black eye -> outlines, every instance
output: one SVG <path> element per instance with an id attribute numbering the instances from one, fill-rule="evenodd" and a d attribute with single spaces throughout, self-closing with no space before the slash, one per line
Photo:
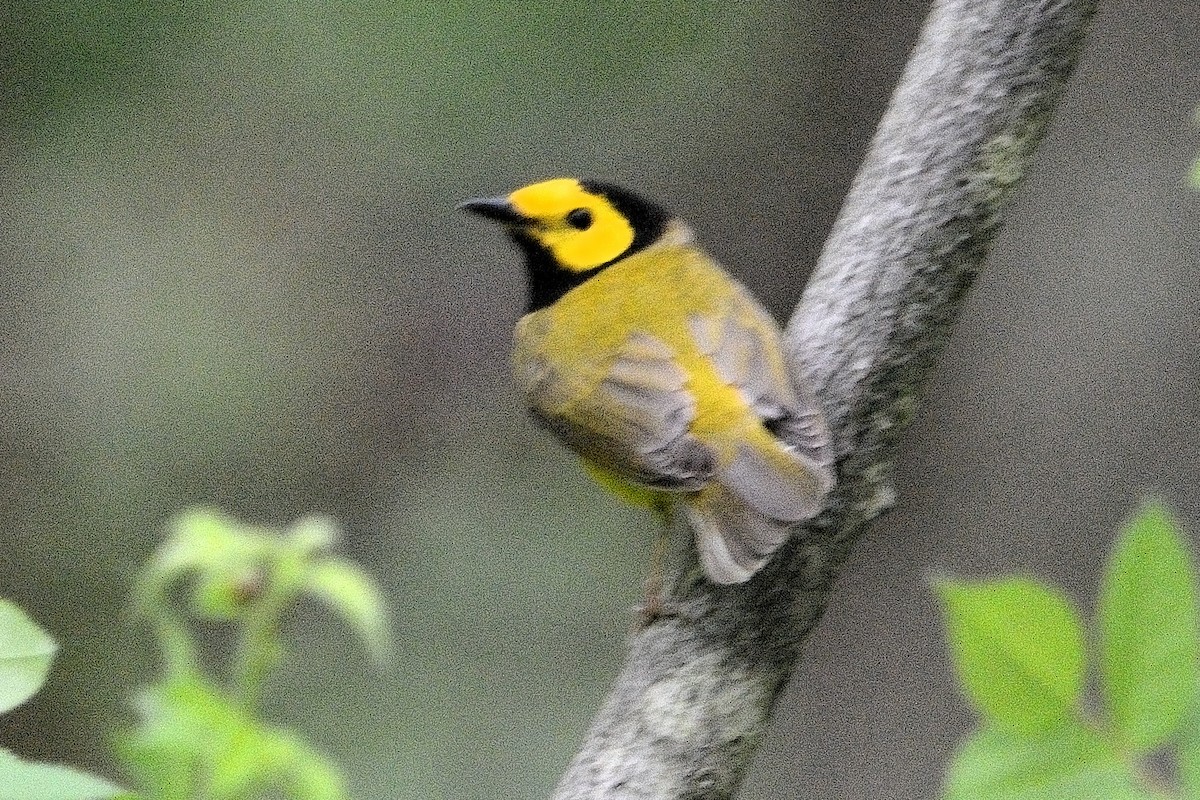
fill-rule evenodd
<path id="1" fill-rule="evenodd" d="M 567 223 L 573 227 L 581 230 L 585 230 L 590 227 L 593 221 L 592 214 L 588 209 L 582 208 L 576 208 L 568 213 L 565 218 Z"/>

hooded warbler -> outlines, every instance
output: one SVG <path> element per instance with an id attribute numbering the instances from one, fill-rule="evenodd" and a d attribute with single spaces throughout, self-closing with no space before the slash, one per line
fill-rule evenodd
<path id="1" fill-rule="evenodd" d="M 606 182 L 560 178 L 528 185 L 504 197 L 467 200 L 460 207 L 502 225 L 524 256 L 529 278 L 529 306 L 516 327 L 513 369 L 533 416 L 581 456 L 590 473 L 624 499 L 667 512 L 681 508 L 693 532 L 706 577 L 719 584 L 741 583 L 753 576 L 788 538 L 790 527 L 819 513 L 835 481 L 829 432 L 816 402 L 789 380 L 776 322 L 747 291 L 695 243 L 689 225 L 636 193 Z"/>

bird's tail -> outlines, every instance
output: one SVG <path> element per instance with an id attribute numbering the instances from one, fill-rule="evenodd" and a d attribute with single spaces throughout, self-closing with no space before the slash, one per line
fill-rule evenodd
<path id="1" fill-rule="evenodd" d="M 719 470 L 715 480 L 686 501 L 687 519 L 694 533 L 701 561 L 709 579 L 720 584 L 741 583 L 753 576 L 788 538 L 793 525 L 818 514 L 833 483 L 832 472 L 776 444 L 758 448 L 752 442 L 739 445 L 731 464 Z"/>

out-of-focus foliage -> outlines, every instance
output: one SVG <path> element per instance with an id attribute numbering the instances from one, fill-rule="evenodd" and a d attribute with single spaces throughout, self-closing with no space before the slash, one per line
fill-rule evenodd
<path id="1" fill-rule="evenodd" d="M 162 652 L 165 674 L 141 693 L 137 703 L 140 725 L 120 739 L 119 752 L 133 774 L 143 800 L 243 800 L 274 789 L 295 800 L 339 800 L 348 796 L 339 769 L 296 734 L 260 719 L 259 709 L 266 682 L 283 655 L 282 617 L 302 594 L 312 594 L 335 608 L 361 636 L 372 652 L 382 656 L 388 648 L 382 598 L 373 581 L 354 565 L 329 554 L 337 534 L 329 521 L 315 518 L 299 521 L 283 534 L 234 522 L 212 512 L 195 510 L 176 519 L 172 534 L 144 569 L 137 592 L 137 610 L 154 625 Z M 202 660 L 191 628 L 197 621 L 232 624 L 236 642 L 223 676 Z"/>
<path id="2" fill-rule="evenodd" d="M 140 800 L 248 800 L 276 790 L 295 800 L 340 800 L 348 796 L 339 770 L 297 734 L 269 724 L 258 716 L 264 686 L 284 653 L 281 618 L 302 594 L 312 594 L 341 614 L 380 659 L 389 651 L 383 599 L 374 581 L 352 563 L 329 554 L 337 533 L 328 519 L 303 519 L 283 534 L 237 523 L 208 511 L 193 511 L 178 518 L 169 537 L 143 570 L 136 597 L 136 610 L 154 625 L 163 657 L 164 675 L 141 692 L 136 704 L 140 725 L 118 737 L 118 752 L 134 777 Z M 54 641 L 13 604 L 0 600 L 0 713 L 26 701 L 43 683 L 56 647 Z M 94 776 L 65 767 L 27 762 L 0 748 L 0 800 L 104 800 L 121 794 L 121 790 Z M 237 640 L 223 676 L 204 663 L 191 628 L 197 622 L 231 623 Z"/>
<path id="3" fill-rule="evenodd" d="M 1200 157 L 1198 157 L 1193 165 L 1190 177 L 1191 182 L 1194 188 L 1200 189 Z M 1198 127 L 1200 127 L 1200 109 L 1198 109 L 1195 115 L 1195 119 Z"/>
<path id="4" fill-rule="evenodd" d="M 145 800 L 190 800 L 197 797 L 230 800 L 273 796 L 278 791 L 295 800 L 343 800 L 348 797 L 339 769 L 295 733 L 268 725 L 249 714 L 225 692 L 205 684 L 196 676 L 176 676 L 144 691 L 136 704 L 142 723 L 136 734 L 120 742 L 119 751 Z"/>
<path id="5" fill-rule="evenodd" d="M 53 639 L 19 608 L 7 600 L 0 599 L 0 713 L 8 711 L 24 702 L 42 687 L 57 646 Z M 102 778 L 66 766 L 26 761 L 0 746 L 0 800 L 106 800 L 122 794 L 122 790 Z"/>
<path id="6" fill-rule="evenodd" d="M 1108 713 L 1120 746 L 1143 753 L 1164 744 L 1178 729 L 1186 713 L 1196 700 L 1198 660 L 1198 632 L 1195 575 L 1181 529 L 1162 505 L 1149 502 L 1124 530 L 1116 545 L 1102 589 L 1098 613 L 1102 646 L 1101 672 Z"/>
<path id="7" fill-rule="evenodd" d="M 0 599 L 0 713 L 8 711 L 24 702 L 36 692 L 44 682 L 57 647 L 53 639 L 20 609 L 9 601 Z"/>
<path id="8" fill-rule="evenodd" d="M 1173 796 L 1164 789 L 1165 781 L 1152 775 L 1146 756 L 1173 743 L 1184 798 L 1195 798 L 1197 715 L 1187 718 L 1187 710 L 1200 708 L 1196 691 L 1200 652 L 1194 574 L 1180 530 L 1160 503 L 1147 503 L 1123 530 L 1111 558 L 1102 586 L 1097 633 L 1102 676 L 1103 716 L 1094 717 L 1082 700 L 1084 669 L 1083 631 L 1076 612 L 1058 591 L 1029 580 L 1003 579 L 977 583 L 946 581 L 940 584 L 958 672 L 967 692 L 983 714 L 985 724 L 964 745 L 950 767 L 946 796 L 952 800 L 1091 800 L 1099 797 L 1135 800 Z"/>
<path id="9" fill-rule="evenodd" d="M 1028 579 L 1001 579 L 976 584 L 946 581 L 937 586 L 945 607 L 953 653 L 967 692 L 991 720 L 1026 734 L 1056 728 L 1078 711 L 1084 680 L 1084 635 L 1075 611 L 1059 592 Z"/>

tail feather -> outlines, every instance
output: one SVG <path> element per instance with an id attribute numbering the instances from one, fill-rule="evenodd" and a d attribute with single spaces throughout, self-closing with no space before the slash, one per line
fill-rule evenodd
<path id="1" fill-rule="evenodd" d="M 719 470 L 712 483 L 686 500 L 687 517 L 695 536 L 700 558 L 709 579 L 720 584 L 740 583 L 746 581 L 761 568 L 788 538 L 792 526 L 819 513 L 834 482 L 832 471 L 826 466 L 812 463 L 772 440 L 757 448 L 752 441 L 738 444 L 731 462 Z"/>
<path id="2" fill-rule="evenodd" d="M 733 460 L 719 472 L 717 479 L 742 497 L 746 503 L 763 514 L 777 520 L 795 522 L 811 518 L 821 510 L 825 498 L 832 486 L 833 478 L 830 470 L 780 446 L 774 439 L 763 442 L 743 442 L 738 444 Z"/>
<path id="3" fill-rule="evenodd" d="M 739 496 L 722 485 L 714 483 L 692 497 L 686 503 L 687 520 L 695 535 L 699 555 L 706 574 L 713 582 L 721 584 L 743 583 L 764 566 L 771 556 L 789 537 L 789 528 L 787 523 L 766 516 L 750 506 Z"/>

